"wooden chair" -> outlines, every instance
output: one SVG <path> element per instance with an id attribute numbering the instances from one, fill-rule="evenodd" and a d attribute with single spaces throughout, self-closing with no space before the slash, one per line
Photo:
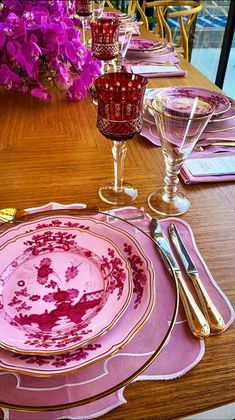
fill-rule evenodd
<path id="1" fill-rule="evenodd" d="M 106 0 L 105 2 L 105 6 L 108 6 L 110 9 L 115 10 L 116 10 L 114 6 L 113 5 L 110 0 Z"/>
<path id="2" fill-rule="evenodd" d="M 140 5 L 140 4 L 138 0 L 129 0 L 128 3 L 127 15 L 134 16 L 136 12 L 139 12 L 140 18 L 140 19 L 143 23 L 146 28 L 148 28 L 148 20 L 143 10 Z"/>
<path id="3" fill-rule="evenodd" d="M 180 36 L 177 42 L 178 51 L 182 53 L 186 60 L 188 61 L 189 57 L 189 38 L 190 30 L 195 23 L 198 13 L 202 10 L 202 5 L 200 1 L 188 0 L 164 0 L 148 1 L 144 0 L 142 7 L 144 14 L 147 8 L 155 8 L 156 18 L 156 27 L 153 33 L 157 33 L 161 38 L 165 38 L 169 43 L 172 43 L 173 39 L 172 31 L 167 21 L 170 19 L 178 18 L 179 22 L 180 30 Z M 172 12 L 172 7 L 175 9 Z"/>

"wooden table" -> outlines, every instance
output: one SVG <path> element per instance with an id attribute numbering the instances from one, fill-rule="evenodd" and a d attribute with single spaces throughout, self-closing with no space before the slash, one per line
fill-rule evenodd
<path id="1" fill-rule="evenodd" d="M 90 206 L 98 205 L 102 209 L 112 208 L 101 202 L 97 193 L 99 186 L 106 181 L 113 178 L 113 167 L 110 142 L 103 137 L 96 128 L 96 109 L 89 95 L 80 103 L 69 102 L 60 94 L 56 93 L 53 102 L 45 104 L 29 96 L 0 89 L 0 208 L 9 207 L 23 208 L 42 205 L 50 201 L 64 203 L 83 202 Z M 124 395 L 128 403 L 104 416 L 103 419 L 174 419 L 213 408 L 220 405 L 235 401 L 235 324 L 221 336 L 209 337 L 206 341 L 206 353 L 202 361 L 186 375 L 175 380 L 165 381 L 145 381 L 134 384 L 126 388 Z M 182 218 L 190 224 L 194 232 L 198 246 L 215 279 L 234 305 L 235 301 L 235 183 L 229 182 L 187 186 L 183 183 L 178 187 L 190 198 L 191 208 Z M 143 206 L 152 214 L 147 204 L 148 195 L 163 184 L 164 169 L 163 160 L 160 148 L 154 146 L 149 142 L 140 136 L 128 144 L 128 151 L 125 164 L 125 179 L 135 184 L 140 193 L 134 204 L 138 207 Z M 188 85 L 217 89 L 213 84 L 189 64 L 181 63 L 188 73 L 186 78 L 150 79 L 149 87 Z"/>

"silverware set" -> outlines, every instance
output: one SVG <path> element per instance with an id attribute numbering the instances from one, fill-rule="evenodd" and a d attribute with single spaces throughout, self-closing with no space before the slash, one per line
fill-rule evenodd
<path id="1" fill-rule="evenodd" d="M 164 262 L 170 269 L 178 284 L 180 296 L 185 312 L 190 329 L 193 335 L 197 337 L 207 337 L 211 332 L 218 333 L 223 331 L 225 327 L 224 321 L 221 315 L 215 305 L 212 301 L 201 280 L 197 269 L 181 237 L 176 227 L 173 223 L 169 224 L 168 230 L 171 241 L 184 267 L 187 277 L 191 280 L 201 305 L 201 310 L 199 307 L 189 289 L 176 259 L 171 250 L 169 242 L 163 233 L 158 220 L 153 217 L 150 224 L 151 234 L 159 250 Z"/>

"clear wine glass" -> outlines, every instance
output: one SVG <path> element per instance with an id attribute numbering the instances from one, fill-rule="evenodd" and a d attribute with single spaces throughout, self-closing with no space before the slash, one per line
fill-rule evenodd
<path id="1" fill-rule="evenodd" d="M 80 19 L 81 19 L 82 25 L 82 42 L 85 46 L 86 44 L 86 21 L 88 17 L 92 15 L 93 7 L 93 1 L 91 0 L 75 0 L 75 2 L 76 12 Z"/>
<path id="2" fill-rule="evenodd" d="M 143 124 L 142 113 L 145 90 L 148 82 L 147 79 L 139 75 L 118 72 L 116 73 L 107 73 L 95 79 L 95 86 L 98 103 L 97 127 L 102 134 L 108 139 L 113 141 L 112 153 L 114 160 L 114 181 L 101 186 L 99 190 L 99 195 L 102 200 L 113 205 L 124 205 L 130 203 L 136 198 L 138 193 L 136 188 L 131 184 L 123 182 L 124 161 L 127 150 L 126 141 L 131 139 L 136 135 L 141 132 Z"/>
<path id="3" fill-rule="evenodd" d="M 178 94 L 176 88 L 165 89 L 152 101 L 150 110 L 155 119 L 156 127 L 159 135 L 166 168 L 165 185 L 164 189 L 152 193 L 148 198 L 148 205 L 154 211 L 163 215 L 172 216 L 180 215 L 186 212 L 190 207 L 190 203 L 186 196 L 177 191 L 178 175 L 183 164 L 188 157 L 213 114 L 215 108 L 213 102 L 208 98 L 201 98 L 189 92 L 185 88 L 185 95 L 182 88 Z"/>
<path id="4" fill-rule="evenodd" d="M 134 29 L 134 21 L 130 21 L 126 22 L 124 21 L 120 23 L 119 30 L 119 38 L 118 36 L 119 44 L 119 51 L 117 59 L 117 71 L 121 71 L 122 69 L 123 62 L 125 58 L 132 36 Z"/>
<path id="5" fill-rule="evenodd" d="M 95 19 L 100 18 L 102 16 L 105 4 L 105 0 L 94 0 L 93 3 L 93 8 L 92 17 Z"/>
<path id="6" fill-rule="evenodd" d="M 119 48 L 118 38 L 119 30 L 119 23 L 118 19 L 108 18 L 104 18 L 102 17 L 90 22 L 92 39 L 92 53 L 95 58 L 101 60 L 102 64 L 101 73 L 104 74 L 110 70 L 109 62 L 114 59 L 118 56 Z"/>

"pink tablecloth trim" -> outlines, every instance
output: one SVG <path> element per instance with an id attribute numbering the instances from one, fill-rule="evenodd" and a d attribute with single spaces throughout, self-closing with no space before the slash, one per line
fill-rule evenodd
<path id="1" fill-rule="evenodd" d="M 131 363 L 134 368 L 137 358 L 149 357 L 154 352 L 152 334 L 148 335 L 150 342 L 144 340 L 148 331 L 148 323 L 156 322 L 156 316 L 154 312 L 146 325 L 130 343 L 119 352 L 103 362 L 65 377 L 43 378 L 32 378 L 27 376 L 2 372 L 1 376 L 5 379 L 0 384 L 4 382 L 4 387 L 8 387 L 8 392 L 12 394 L 16 402 L 20 395 L 25 403 L 31 398 L 38 400 L 42 404 L 47 404 L 59 389 L 70 399 L 74 398 L 73 392 L 79 393 L 82 387 L 91 385 L 91 392 L 95 393 L 99 388 L 99 382 L 109 377 L 112 373 L 125 368 Z M 156 360 L 143 374 L 135 380 L 168 380 L 182 376 L 196 365 L 203 357 L 205 350 L 204 340 L 195 338 L 189 330 L 184 313 L 180 307 L 176 324 L 168 344 Z M 22 413 L 11 410 L 4 410 L 6 420 L 58 420 L 63 418 L 81 420 L 96 418 L 110 411 L 116 407 L 126 402 L 123 396 L 124 388 L 119 391 L 88 405 L 67 410 L 41 413 Z M 230 326 L 234 319 L 234 311 L 229 301 L 216 283 L 198 250 L 190 226 L 180 218 L 169 218 L 161 221 L 162 228 L 167 234 L 166 227 L 170 221 L 174 221 L 183 234 L 191 252 L 194 250 L 194 258 L 211 296 L 215 298 L 226 323 L 226 329 Z M 160 283 L 158 290 L 163 301 L 161 304 L 167 311 L 166 298 L 169 306 L 169 296 L 165 296 L 165 288 L 161 289 L 160 276 L 165 276 L 162 262 L 153 246 L 147 251 L 157 270 Z M 139 209 L 131 207 L 111 211 L 126 219 L 130 215 L 142 214 Z M 149 232 L 149 215 L 144 218 L 140 218 L 134 223 Z M 28 209 L 33 212 L 53 208 L 58 208 L 62 206 L 56 203 L 49 203 L 46 208 Z M 85 206 L 78 204 L 70 204 L 70 208 L 80 208 Z M 191 243 L 187 242 L 188 237 L 191 237 Z M 166 318 L 162 313 L 160 319 Z M 180 357 L 184 350 L 184 358 Z M 138 344 L 142 343 L 138 350 Z M 131 229 L 132 235 L 135 230 Z"/>

